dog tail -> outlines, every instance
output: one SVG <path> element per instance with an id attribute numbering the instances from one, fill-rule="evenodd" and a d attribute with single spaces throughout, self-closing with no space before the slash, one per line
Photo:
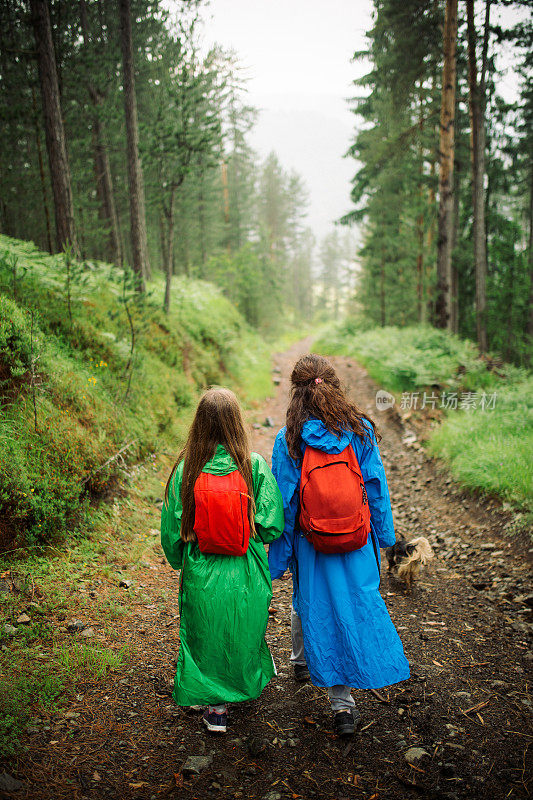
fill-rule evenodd
<path id="1" fill-rule="evenodd" d="M 434 552 L 427 538 L 421 536 L 414 539 L 410 540 L 409 545 L 415 545 L 416 549 L 413 555 L 422 565 L 434 557 Z"/>

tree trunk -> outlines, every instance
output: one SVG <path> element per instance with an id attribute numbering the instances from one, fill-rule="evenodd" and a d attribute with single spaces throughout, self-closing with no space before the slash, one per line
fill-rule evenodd
<path id="1" fill-rule="evenodd" d="M 514 277 L 515 269 L 514 256 L 509 267 L 509 278 L 508 299 L 506 305 L 506 342 L 504 354 L 505 360 L 510 361 L 512 357 L 513 322 L 514 288 Z"/>
<path id="2" fill-rule="evenodd" d="M 437 252 L 437 278 L 436 321 L 437 327 L 451 329 L 451 320 L 452 254 L 453 178 L 455 127 L 456 56 L 457 38 L 457 12 L 458 0 L 446 0 L 444 31 L 444 58 L 440 123 L 440 148 L 438 233 Z"/>
<path id="3" fill-rule="evenodd" d="M 457 267 L 452 258 L 451 283 L 451 331 L 456 334 L 459 332 L 459 298 L 458 275 Z M 457 160 L 455 163 L 455 169 L 453 205 L 453 222 L 452 245 L 452 251 L 456 249 L 458 235 L 459 223 L 459 207 L 460 185 L 460 164 Z"/>
<path id="4" fill-rule="evenodd" d="M 386 316 L 385 293 L 385 256 L 383 255 L 381 260 L 380 279 L 380 323 L 383 328 L 386 324 Z"/>
<path id="5" fill-rule="evenodd" d="M 416 221 L 417 241 L 418 245 L 416 266 L 417 278 L 417 319 L 419 323 L 423 323 L 424 313 L 424 227 L 423 198 L 424 193 L 423 184 L 424 163 L 423 140 L 424 123 L 423 118 L 423 103 L 422 86 L 420 86 L 419 109 L 419 144 L 418 148 L 419 168 L 419 174 L 420 182 L 418 188 L 418 198 L 420 209 Z"/>
<path id="6" fill-rule="evenodd" d="M 527 330 L 529 347 L 526 358 L 526 362 L 530 367 L 533 359 L 532 350 L 533 352 L 533 158 L 530 162 L 530 177 L 529 228 L 528 257 L 530 284 L 529 297 L 529 313 L 527 323 Z"/>
<path id="7" fill-rule="evenodd" d="M 74 221 L 73 200 L 64 128 L 61 111 L 57 72 L 47 0 L 30 0 L 31 13 L 36 45 L 39 76 L 43 109 L 46 142 L 54 203 L 56 231 L 56 244 L 59 251 L 69 246 L 77 250 Z"/>
<path id="8" fill-rule="evenodd" d="M 479 86 L 477 79 L 476 46 L 476 35 L 474 23 L 474 0 L 466 0 L 467 14 L 469 104 L 471 131 L 470 139 L 471 143 L 474 252 L 476 292 L 476 324 L 477 342 L 481 352 L 487 351 L 486 315 L 486 281 L 487 269 L 484 184 L 485 168 L 485 131 L 484 110 L 485 80 L 483 72 Z M 486 46 L 490 8 L 490 0 L 486 0 L 485 34 L 484 51 Z"/>
<path id="9" fill-rule="evenodd" d="M 231 255 L 230 221 L 229 202 L 229 195 L 228 182 L 227 167 L 226 163 L 222 161 L 221 171 L 223 192 L 224 210 L 224 214 L 225 228 L 227 240 L 227 251 Z"/>
<path id="10" fill-rule="evenodd" d="M 417 236 L 418 242 L 417 265 L 417 319 L 419 323 L 424 323 L 424 273 L 423 269 L 424 255 L 424 217 L 422 213 L 420 213 L 417 218 Z"/>
<path id="11" fill-rule="evenodd" d="M 164 311 L 168 314 L 170 306 L 170 297 L 171 283 L 173 271 L 174 230 L 175 206 L 175 199 L 176 189 L 174 186 L 171 191 L 169 206 L 168 210 L 164 208 L 164 212 L 167 219 L 168 228 L 167 229 L 167 239 L 165 271 L 166 277 L 165 286 Z"/>
<path id="12" fill-rule="evenodd" d="M 237 125 L 237 112 L 235 106 L 235 96 L 232 91 L 230 102 L 230 115 L 231 133 L 233 152 L 231 163 L 233 187 L 232 196 L 232 213 L 233 221 L 231 236 L 235 249 L 239 250 L 241 246 L 241 207 L 239 157 L 238 153 L 239 149 L 239 141 Z"/>
<path id="13" fill-rule="evenodd" d="M 10 228 L 9 219 L 6 202 L 0 197 L 0 233 L 10 235 Z"/>
<path id="14" fill-rule="evenodd" d="M 84 260 L 87 256 L 87 252 L 85 238 L 85 229 L 83 209 L 83 205 L 80 204 L 78 218 L 78 224 L 77 228 L 78 236 L 78 255 Z M 83 188 L 78 180 L 77 185 L 77 189 L 81 197 L 83 192 Z M 71 328 L 72 326 L 72 318 L 71 320 Z"/>
<path id="15" fill-rule="evenodd" d="M 107 149 L 105 145 L 105 135 L 104 126 L 98 115 L 98 107 L 102 101 L 101 92 L 89 81 L 88 93 L 94 108 L 94 113 L 92 119 L 92 132 L 97 190 L 97 194 L 100 200 L 100 209 L 99 214 L 108 230 L 108 242 L 105 251 L 105 259 L 122 266 L 122 252 L 118 228 L 118 222 L 114 197 L 112 177 Z M 80 0 L 80 20 L 85 48 L 90 47 L 90 35 L 86 4 L 86 0 Z"/>
<path id="16" fill-rule="evenodd" d="M 167 252 L 166 237 L 165 224 L 164 213 L 164 209 L 159 216 L 160 236 L 161 260 L 162 271 L 165 271 L 166 267 Z"/>
<path id="17" fill-rule="evenodd" d="M 177 239 L 180 248 L 179 257 L 180 273 L 190 277 L 190 253 L 189 232 L 191 227 L 189 217 L 189 211 L 182 192 L 179 193 L 177 203 L 178 207 L 177 220 Z"/>
<path id="18" fill-rule="evenodd" d="M 436 170 L 436 158 L 431 158 L 430 169 L 431 182 L 428 191 L 428 200 L 427 204 L 428 210 L 429 223 L 426 234 L 426 244 L 425 248 L 427 253 L 425 275 L 426 296 L 422 311 L 422 322 L 424 323 L 429 320 L 430 324 L 435 324 L 432 291 L 433 280 L 432 279 L 432 265 L 431 258 L 435 229 L 435 207 L 436 193 L 434 187 L 434 181 Z"/>
<path id="19" fill-rule="evenodd" d="M 440 117 L 440 138 L 439 155 L 440 159 L 439 178 L 439 228 L 437 244 L 437 279 L 436 322 L 438 328 L 451 328 L 452 251 L 453 162 L 455 145 L 455 103 L 457 32 L 457 0 L 446 0 L 446 11 L 444 21 L 444 66 L 442 72 L 442 93 Z"/>
<path id="20" fill-rule="evenodd" d="M 205 268 L 207 260 L 207 248 L 206 241 L 207 237 L 206 224 L 204 185 L 204 171 L 202 165 L 200 165 L 199 190 L 198 202 L 199 225 L 200 249 L 200 256 L 202 268 L 201 277 L 205 278 Z"/>
<path id="21" fill-rule="evenodd" d="M 134 75 L 130 0 L 119 0 L 120 24 L 120 33 L 123 62 L 123 74 L 127 148 L 128 178 L 129 182 L 131 237 L 133 268 L 138 280 L 139 291 L 145 291 L 145 279 L 149 273 L 143 181 L 139 155 L 138 136 L 138 125 Z"/>
<path id="22" fill-rule="evenodd" d="M 53 253 L 50 216 L 44 167 L 44 163 L 42 151 L 38 115 L 36 96 L 35 90 L 32 85 L 32 101 L 36 143 L 38 158 L 41 189 L 43 200 L 43 207 L 45 218 L 47 248 L 50 253 Z"/>
<path id="23" fill-rule="evenodd" d="M 94 138 L 95 162 L 95 167 L 98 171 L 97 176 L 97 181 L 102 200 L 102 214 L 108 229 L 108 236 L 107 257 L 116 264 L 122 265 L 123 258 L 118 226 L 118 220 L 114 196 L 113 181 L 107 149 L 105 145 L 104 127 L 96 113 L 92 121 L 92 126 Z"/>

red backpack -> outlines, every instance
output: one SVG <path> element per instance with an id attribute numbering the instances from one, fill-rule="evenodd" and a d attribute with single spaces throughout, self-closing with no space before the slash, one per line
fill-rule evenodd
<path id="1" fill-rule="evenodd" d="M 194 531 L 197 537 L 199 548 L 202 553 L 213 553 L 240 556 L 244 555 L 248 549 L 250 534 L 250 526 L 248 512 L 249 497 L 247 485 L 240 471 L 236 470 L 226 475 L 217 475 L 201 472 L 195 483 L 194 491 L 195 511 Z"/>
<path id="2" fill-rule="evenodd" d="M 352 446 L 348 445 L 342 452 L 329 454 L 317 449 L 307 446 L 303 458 L 300 485 L 300 525 L 305 535 L 317 551 L 330 554 L 348 552 L 362 548 L 366 544 L 370 528 L 370 512 L 367 495 L 358 461 Z"/>

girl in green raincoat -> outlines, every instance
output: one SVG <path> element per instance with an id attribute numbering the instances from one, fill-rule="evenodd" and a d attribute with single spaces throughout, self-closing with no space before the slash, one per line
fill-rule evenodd
<path id="1" fill-rule="evenodd" d="M 282 498 L 274 478 L 263 457 L 251 451 L 237 398 L 228 389 L 210 389 L 201 398 L 185 445 L 167 482 L 161 522 L 161 543 L 171 567 L 181 570 L 180 609 L 180 645 L 173 697 L 179 706 L 208 705 L 202 719 L 209 731 L 226 732 L 228 702 L 239 702 L 258 697 L 276 671 L 265 638 L 272 587 L 264 544 L 279 537 L 284 527 Z M 230 555 L 220 542 L 225 535 L 230 551 L 243 554 Z"/>

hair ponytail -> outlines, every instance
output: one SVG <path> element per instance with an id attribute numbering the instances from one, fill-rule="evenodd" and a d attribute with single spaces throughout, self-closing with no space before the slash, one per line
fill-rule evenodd
<path id="1" fill-rule="evenodd" d="M 374 430 L 377 440 L 381 438 L 377 432 L 375 424 L 362 410 L 348 400 L 332 364 L 324 357 L 314 354 L 308 354 L 299 359 L 293 369 L 291 376 L 291 395 L 286 418 L 286 437 L 289 453 L 294 460 L 301 458 L 301 434 L 305 421 L 313 417 L 320 419 L 329 431 L 340 436 L 343 432 L 352 431 L 362 439 L 371 440 L 370 430 Z"/>

